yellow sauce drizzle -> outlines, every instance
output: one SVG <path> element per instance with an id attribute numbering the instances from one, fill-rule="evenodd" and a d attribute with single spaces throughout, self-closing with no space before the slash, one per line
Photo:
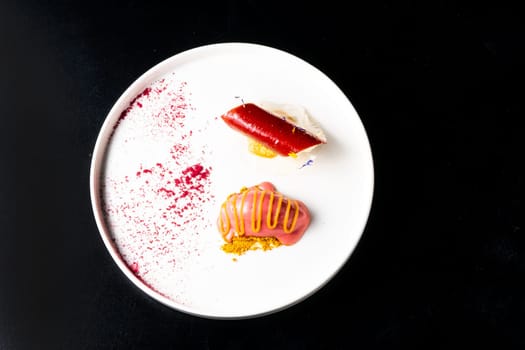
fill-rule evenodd
<path id="1" fill-rule="evenodd" d="M 274 195 L 273 191 L 270 195 L 269 203 L 268 204 L 267 223 L 267 227 L 270 229 L 275 229 L 278 223 L 278 219 L 283 199 L 283 196 L 279 196 L 279 198 L 276 209 L 275 211 L 273 224 L 272 225 L 271 218 L 274 196 Z"/>
<path id="2" fill-rule="evenodd" d="M 244 210 L 245 200 L 249 190 L 253 191 L 253 196 L 251 218 L 251 228 L 254 233 L 260 232 L 262 225 L 262 218 L 263 204 L 266 193 L 266 190 L 259 190 L 257 186 L 250 189 L 243 187 L 241 190 L 241 200 L 240 207 L 237 209 L 237 200 L 238 194 L 234 193 L 229 195 L 226 200 L 221 206 L 219 221 L 219 230 L 224 235 L 228 233 L 232 227 L 230 217 L 228 213 L 228 204 L 231 204 L 236 233 L 240 236 L 245 235 Z M 275 229 L 278 224 L 278 220 L 284 198 L 282 195 L 278 195 L 278 200 L 274 211 L 274 203 L 275 195 L 273 191 L 269 191 L 269 197 L 266 220 L 266 226 L 270 229 Z M 285 213 L 283 220 L 283 231 L 288 234 L 294 231 L 297 223 L 299 212 L 299 205 L 297 200 L 293 200 L 293 203 L 295 211 L 289 227 L 288 226 L 290 219 L 290 214 L 292 206 L 292 200 L 286 199 L 287 203 Z M 272 212 L 274 213 L 272 221 Z"/>
<path id="3" fill-rule="evenodd" d="M 227 201 L 226 201 L 221 205 L 221 209 L 219 219 L 219 226 L 220 232 L 224 235 L 230 231 L 231 227 L 231 225 L 229 217 L 226 206 L 227 205 Z M 224 227 L 223 214 L 226 219 L 226 227 Z"/>
<path id="4" fill-rule="evenodd" d="M 246 188 L 242 188 L 244 189 L 241 189 L 242 194 L 241 198 L 240 213 L 238 213 L 237 208 L 237 198 L 238 196 L 234 194 L 229 196 L 229 197 L 233 198 L 232 201 L 233 211 L 235 223 L 235 230 L 238 234 L 242 236 L 245 232 L 243 212 L 246 195 L 247 195 L 248 191 Z"/>
<path id="5" fill-rule="evenodd" d="M 233 195 L 230 197 L 232 201 L 231 205 L 233 213 L 234 222 L 235 226 L 235 232 L 240 233 L 238 234 L 242 235 L 242 232 L 240 232 L 239 227 L 239 221 L 236 204 L 237 204 L 237 196 L 235 195 Z"/>
<path id="6" fill-rule="evenodd" d="M 294 201 L 295 207 L 295 213 L 290 228 L 287 228 L 287 225 L 289 217 L 291 206 L 291 200 L 288 200 L 288 202 L 283 222 L 283 229 L 285 233 L 291 233 L 295 227 L 298 218 L 299 210 L 299 206 L 297 201 L 296 200 Z"/>
<path id="7" fill-rule="evenodd" d="M 252 213 L 251 214 L 251 225 L 252 231 L 256 233 L 260 231 L 262 224 L 262 206 L 266 191 L 262 191 L 260 196 L 258 206 L 256 202 L 258 189 L 255 186 L 253 193 Z M 257 221 L 255 217 L 255 216 L 257 210 Z"/>

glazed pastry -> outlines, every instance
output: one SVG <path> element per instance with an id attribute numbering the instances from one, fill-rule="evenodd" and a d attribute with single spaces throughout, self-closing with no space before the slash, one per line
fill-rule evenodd
<path id="1" fill-rule="evenodd" d="M 326 142 L 325 138 L 317 136 L 298 125 L 294 124 L 294 120 L 293 116 L 280 116 L 270 112 L 253 103 L 247 103 L 238 106 L 230 110 L 221 116 L 228 126 L 246 136 L 257 143 L 253 144 L 249 147 L 257 149 L 256 154 L 266 157 L 272 157 L 272 151 L 279 155 L 295 157 L 301 152 L 310 150 L 315 147 Z M 263 145 L 263 150 L 261 151 L 258 145 Z"/>
<path id="2" fill-rule="evenodd" d="M 310 223 L 311 219 L 308 209 L 303 202 L 286 197 L 281 193 L 277 191 L 273 184 L 266 182 L 249 188 L 243 187 L 239 193 L 230 194 L 221 206 L 220 212 L 217 222 L 218 229 L 226 242 L 230 242 L 237 237 L 274 237 L 283 245 L 292 245 L 301 239 Z"/>

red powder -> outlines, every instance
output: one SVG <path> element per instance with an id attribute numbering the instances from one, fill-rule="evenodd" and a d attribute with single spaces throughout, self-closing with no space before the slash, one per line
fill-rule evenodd
<path id="1" fill-rule="evenodd" d="M 128 265 L 130 269 L 143 284 L 154 291 L 165 297 L 169 297 L 168 296 L 157 289 L 152 285 L 146 281 L 139 275 L 139 270 L 138 263 L 134 262 L 133 263 Z"/>
<path id="2" fill-rule="evenodd" d="M 133 262 L 133 263 L 129 265 L 130 270 L 134 273 L 137 274 L 138 274 L 139 271 L 138 264 L 137 262 Z"/>
<path id="3" fill-rule="evenodd" d="M 151 163 L 142 165 L 123 178 L 108 178 L 106 184 L 112 188 L 112 201 L 104 207 L 107 216 L 118 218 L 116 228 L 126 235 L 126 239 L 119 239 L 118 243 L 128 253 L 123 257 L 130 270 L 150 288 L 159 291 L 149 283 L 155 281 L 152 273 L 160 262 L 176 265 L 175 259 L 182 259 L 185 254 L 195 254 L 187 235 L 199 234 L 197 227 L 202 227 L 202 220 L 208 220 L 203 215 L 202 204 L 214 199 L 210 191 L 211 179 L 211 167 L 202 162 L 205 157 L 196 157 L 190 146 L 193 133 L 185 123 L 187 112 L 193 108 L 187 100 L 187 94 L 184 90 L 186 83 L 181 83 L 177 88 L 160 80 L 136 96 L 122 113 L 114 127 L 114 131 L 125 118 L 146 118 L 149 128 L 144 129 L 144 134 L 148 137 L 154 137 L 159 134 L 172 136 L 173 144 L 167 147 L 164 154 L 155 154 L 156 159 L 151 159 Z M 166 103 L 148 115 L 149 103 Z M 134 122 L 120 126 L 133 127 Z M 122 142 L 127 143 L 128 139 L 123 136 Z M 140 113 L 134 114 L 140 108 Z M 132 138 L 128 140 L 135 142 Z"/>
<path id="4" fill-rule="evenodd" d="M 165 209 L 171 213 L 163 213 L 162 217 L 167 218 L 173 214 L 179 218 L 184 218 L 188 210 L 194 210 L 198 208 L 198 203 L 202 203 L 209 200 L 211 196 L 205 191 L 210 181 L 210 177 L 211 167 L 205 167 L 199 163 L 190 166 L 182 170 L 177 177 L 172 177 L 173 171 L 163 166 L 163 163 L 157 163 L 156 168 L 146 169 L 142 169 L 136 172 L 137 178 L 147 175 L 154 176 L 143 179 L 146 185 L 151 182 L 155 184 L 162 184 L 154 191 L 159 195 L 159 204 L 161 199 L 170 199 Z M 190 221 L 196 220 L 196 217 L 185 217 Z M 176 226 L 180 226 L 180 222 L 172 221 Z M 183 199 L 187 199 L 183 204 L 179 203 Z"/>
<path id="5" fill-rule="evenodd" d="M 174 196 L 175 194 L 175 192 L 171 190 L 169 190 L 163 187 L 158 190 L 159 192 L 163 192 L 166 193 L 167 196 Z"/>
<path id="6" fill-rule="evenodd" d="M 113 132 L 124 118 L 125 119 L 135 104 L 137 104 L 142 109 L 142 105 L 138 100 L 144 97 L 146 97 L 150 95 L 151 89 L 150 87 L 147 87 L 130 102 L 127 108 L 123 111 L 121 113 L 118 119 L 113 128 Z"/>

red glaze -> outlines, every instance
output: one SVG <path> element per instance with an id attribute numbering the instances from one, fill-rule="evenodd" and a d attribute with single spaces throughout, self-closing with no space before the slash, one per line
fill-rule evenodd
<path id="1" fill-rule="evenodd" d="M 236 107 L 223 114 L 221 117 L 231 128 L 238 131 L 260 143 L 279 154 L 283 156 L 288 156 L 291 154 L 296 154 L 306 149 L 320 144 L 324 142 L 311 134 L 280 117 L 272 114 L 252 103 L 247 103 Z"/>
<path id="2" fill-rule="evenodd" d="M 276 237 L 283 245 L 293 245 L 301 239 L 309 226 L 311 221 L 311 216 L 309 211 L 305 204 L 301 201 L 297 200 L 298 208 L 292 207 L 290 217 L 286 223 L 288 228 L 296 209 L 299 211 L 297 221 L 294 229 L 288 233 L 283 230 L 285 219 L 285 209 L 289 201 L 295 201 L 292 199 L 284 196 L 278 192 L 273 184 L 268 182 L 264 182 L 260 184 L 249 188 L 248 187 L 243 206 L 242 201 L 242 193 L 237 193 L 233 194 L 225 201 L 226 205 L 222 208 L 217 221 L 217 227 L 222 234 L 225 241 L 231 242 L 233 237 L 243 235 L 236 231 L 235 222 L 235 216 L 239 215 L 239 220 L 244 221 L 245 236 L 264 237 Z M 252 212 L 257 210 L 257 204 L 254 209 L 253 202 L 254 195 L 260 199 L 261 191 L 267 192 L 260 204 L 262 209 L 261 216 L 262 217 L 260 230 L 255 233 L 252 229 Z M 270 215 L 275 215 L 279 195 L 283 197 L 283 202 L 279 212 L 276 226 L 273 229 L 268 227 L 267 219 L 268 211 L 273 210 Z M 273 192 L 276 195 L 273 207 L 269 206 L 270 197 L 269 192 Z M 221 228 L 225 225 L 221 221 L 225 222 L 230 220 L 229 230 L 223 232 Z"/>

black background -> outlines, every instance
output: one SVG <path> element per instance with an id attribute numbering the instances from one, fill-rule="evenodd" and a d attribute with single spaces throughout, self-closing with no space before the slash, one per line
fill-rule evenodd
<path id="1" fill-rule="evenodd" d="M 523 70 L 525 38 L 523 11 L 500 2 L 468 4 L 459 2 L 360 1 L 344 5 L 325 1 L 310 4 L 266 1 L 134 1 L 122 2 L 0 1 L 1 130 L 0 201 L 0 349 L 386 349 L 525 348 L 525 243 L 522 218 L 523 153 L 522 148 L 524 105 Z M 372 146 L 376 178 L 374 200 L 368 225 L 352 257 L 332 281 L 310 298 L 279 313 L 255 319 L 222 321 L 199 318 L 166 308 L 145 296 L 125 279 L 103 246 L 91 212 L 88 177 L 92 149 L 104 118 L 120 94 L 148 68 L 177 53 L 203 44 L 242 41 L 268 45 L 293 53 L 322 70 L 344 91 L 361 117 Z"/>

